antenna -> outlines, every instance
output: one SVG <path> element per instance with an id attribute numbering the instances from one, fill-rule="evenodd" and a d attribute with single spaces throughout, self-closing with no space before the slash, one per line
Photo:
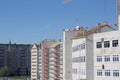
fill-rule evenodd
<path id="1" fill-rule="evenodd" d="M 106 13 L 107 5 L 106 7 L 107 3 L 106 5 L 106 0 L 104 0 L 104 22 L 106 22 L 106 15 L 107 17 Z"/>
<path id="2" fill-rule="evenodd" d="M 117 25 L 119 26 L 120 25 L 119 21 L 120 9 L 120 0 L 116 0 L 116 13 L 117 17 L 116 15 L 117 21 Z"/>

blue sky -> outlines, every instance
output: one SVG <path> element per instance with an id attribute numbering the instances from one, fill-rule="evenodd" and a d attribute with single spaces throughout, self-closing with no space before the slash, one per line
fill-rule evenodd
<path id="1" fill-rule="evenodd" d="M 64 29 L 76 28 L 75 27 L 76 25 L 85 26 L 85 27 L 89 27 L 97 25 L 97 23 L 102 23 L 104 20 L 105 13 L 104 4 L 104 0 L 72 0 L 72 2 L 65 4 L 64 5 L 62 0 L 0 0 L 0 43 L 7 43 L 11 40 L 14 43 L 39 43 L 41 40 L 53 38 L 57 40 L 62 39 L 62 34 L 61 30 Z M 116 22 L 116 5 L 115 1 L 117 0 L 105 0 L 107 1 L 106 6 L 107 7 L 106 10 L 107 14 L 106 19 L 109 23 L 113 23 Z M 77 23 L 76 21 L 77 19 Z"/>

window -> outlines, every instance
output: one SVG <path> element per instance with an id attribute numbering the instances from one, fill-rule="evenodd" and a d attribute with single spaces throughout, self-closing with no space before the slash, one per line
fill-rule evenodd
<path id="1" fill-rule="evenodd" d="M 102 48 L 102 43 L 101 42 L 97 42 L 97 46 L 96 44 L 97 48 Z"/>
<path id="2" fill-rule="evenodd" d="M 85 62 L 86 58 L 85 60 L 85 56 L 80 56 L 82 57 L 78 57 L 72 58 L 72 62 L 74 63 Z"/>
<path id="3" fill-rule="evenodd" d="M 110 70 L 105 70 L 105 76 L 110 76 Z"/>
<path id="4" fill-rule="evenodd" d="M 83 58 L 83 62 L 87 61 L 86 60 L 84 55 Z"/>
<path id="5" fill-rule="evenodd" d="M 113 55 L 113 61 L 119 61 L 119 55 Z"/>
<path id="6" fill-rule="evenodd" d="M 81 49 L 84 49 L 84 44 L 81 44 Z"/>
<path id="7" fill-rule="evenodd" d="M 110 55 L 105 55 L 104 58 L 105 62 L 110 62 Z"/>
<path id="8" fill-rule="evenodd" d="M 102 62 L 102 56 L 97 56 L 97 62 Z"/>
<path id="9" fill-rule="evenodd" d="M 86 70 L 84 69 L 79 69 L 79 73 L 80 75 L 84 75 L 85 77 L 86 73 Z"/>
<path id="10" fill-rule="evenodd" d="M 80 50 L 85 49 L 86 46 L 84 42 L 83 44 L 79 44 L 79 45 L 72 47 L 72 51 L 74 51 L 72 52 Z"/>
<path id="11" fill-rule="evenodd" d="M 104 48 L 109 48 L 110 46 L 110 41 L 105 41 L 104 44 Z"/>
<path id="12" fill-rule="evenodd" d="M 72 73 L 74 74 L 77 74 L 77 69 L 72 69 Z"/>
<path id="13" fill-rule="evenodd" d="M 80 58 L 79 56 L 79 62 L 85 62 L 85 56 L 81 56 Z"/>
<path id="14" fill-rule="evenodd" d="M 85 49 L 85 43 L 83 43 L 83 49 Z"/>
<path id="15" fill-rule="evenodd" d="M 97 76 L 102 76 L 102 70 L 97 70 Z"/>
<path id="16" fill-rule="evenodd" d="M 78 51 L 78 46 L 76 46 L 72 48 L 73 53 L 74 51 Z"/>
<path id="17" fill-rule="evenodd" d="M 81 45 L 78 45 L 79 49 L 80 51 L 81 49 Z"/>
<path id="18" fill-rule="evenodd" d="M 113 76 L 115 77 L 119 77 L 119 70 L 113 70 Z"/>
<path id="19" fill-rule="evenodd" d="M 114 47 L 118 47 L 118 40 L 113 40 L 112 43 L 113 48 Z"/>

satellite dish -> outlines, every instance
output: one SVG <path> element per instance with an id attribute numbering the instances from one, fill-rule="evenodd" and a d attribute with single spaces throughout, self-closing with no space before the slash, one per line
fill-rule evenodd
<path id="1" fill-rule="evenodd" d="M 80 30 L 80 26 L 76 26 L 76 30 Z"/>

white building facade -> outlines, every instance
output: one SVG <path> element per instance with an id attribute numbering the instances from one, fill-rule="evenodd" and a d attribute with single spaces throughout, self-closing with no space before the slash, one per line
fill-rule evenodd
<path id="1" fill-rule="evenodd" d="M 72 80 L 81 80 L 79 79 L 85 80 L 86 78 L 86 39 L 84 38 L 80 39 L 77 39 L 73 40 L 72 49 Z"/>
<path id="2" fill-rule="evenodd" d="M 94 34 L 94 74 L 93 78 L 95 78 L 92 80 L 120 80 L 120 34 L 119 36 L 120 32 L 118 31 L 112 31 L 110 32 L 101 33 L 97 34 Z"/>
<path id="3" fill-rule="evenodd" d="M 42 80 L 42 57 L 40 56 L 42 56 L 41 52 L 40 45 L 38 45 L 34 44 L 31 50 L 31 80 Z"/>
<path id="4" fill-rule="evenodd" d="M 72 72 L 72 80 L 105 80 L 103 79 L 110 80 L 108 79 L 114 80 L 118 80 L 115 78 L 106 78 L 109 76 L 105 76 L 101 78 L 100 76 L 95 76 L 102 73 L 99 72 L 102 70 L 98 68 L 105 68 L 105 65 L 109 67 L 110 65 L 114 65 L 115 64 L 106 63 L 102 64 L 104 63 L 96 62 L 96 61 L 100 59 L 98 58 L 102 58 L 100 57 L 102 56 L 98 55 L 107 50 L 103 50 L 103 48 L 100 49 L 99 47 L 97 50 L 96 45 L 101 45 L 99 40 L 103 40 L 103 38 L 107 37 L 107 40 L 113 39 L 113 43 L 116 43 L 111 45 L 116 45 L 118 44 L 118 40 L 113 38 L 115 36 L 116 38 L 120 38 L 116 35 L 120 35 L 118 33 L 114 33 L 119 31 L 113 31 L 113 30 L 109 25 L 105 23 L 105 24 L 98 25 L 98 26 L 90 30 L 86 31 L 83 32 L 85 33 L 80 33 L 75 36 L 72 40 L 72 70 L 71 68 Z M 116 67 L 112 67 L 114 68 L 114 72 L 113 74 L 118 76 L 119 75 L 118 71 L 120 70 L 118 68 L 116 71 Z M 110 50 L 115 49 L 113 48 L 115 47 L 111 48 L 107 51 L 111 52 Z M 118 57 L 118 55 L 113 55 L 116 60 L 116 57 Z M 105 61 L 107 56 L 108 58 L 109 56 L 107 55 L 103 55 L 105 56 Z M 107 36 L 111 34 L 112 32 L 113 37 L 111 36 Z M 105 44 L 109 42 L 104 42 L 106 43 L 102 45 L 107 45 Z M 107 70 L 106 68 L 106 72 L 110 70 L 109 69 Z M 115 66 L 119 66 L 117 63 Z M 117 50 L 119 49 L 117 48 L 116 48 Z M 104 73 L 107 74 L 109 73 Z M 100 53 L 98 54 L 96 53 Z M 108 33 L 110 34 L 107 34 Z M 97 41 L 97 44 L 96 43 Z"/>

